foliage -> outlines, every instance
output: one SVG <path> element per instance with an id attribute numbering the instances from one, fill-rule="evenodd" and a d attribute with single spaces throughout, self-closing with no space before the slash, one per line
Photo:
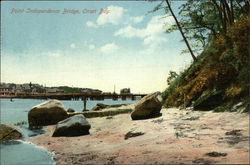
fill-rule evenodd
<path id="1" fill-rule="evenodd" d="M 64 93 L 80 93 L 81 91 L 81 89 L 80 88 L 76 88 L 65 86 L 61 86 L 63 87 L 57 87 L 60 89 L 64 91 Z"/>
<path id="2" fill-rule="evenodd" d="M 229 28 L 228 27 L 233 25 L 236 21 L 245 16 L 249 14 L 250 5 L 250 1 L 246 0 L 204 0 L 200 1 L 194 0 L 188 0 L 183 4 L 179 8 L 179 15 L 181 19 L 177 20 L 175 25 L 173 25 L 168 29 L 166 29 L 166 32 L 172 32 L 176 30 L 180 30 L 184 35 L 183 39 L 188 40 L 191 46 L 191 51 L 199 54 L 207 45 L 211 41 L 219 36 L 219 34 L 226 34 Z M 177 17 L 173 13 L 169 12 L 171 10 L 171 6 L 164 6 L 163 0 L 150 12 L 154 12 L 158 10 L 164 9 L 166 14 L 170 13 L 173 17 Z M 190 49 L 184 49 L 181 53 L 186 53 L 190 52 Z M 167 4 L 171 2 L 170 0 L 166 0 Z"/>
<path id="3" fill-rule="evenodd" d="M 169 74 L 169 76 L 167 80 L 167 84 L 170 85 L 173 80 L 174 82 L 174 78 L 175 80 L 178 76 L 178 74 L 176 72 L 172 71 L 170 71 Z"/>
<path id="4" fill-rule="evenodd" d="M 245 16 L 237 20 L 232 26 L 228 27 L 228 30 L 226 34 L 221 34 L 215 39 L 209 42 L 208 45 L 197 59 L 196 61 L 191 64 L 189 68 L 179 75 L 177 79 L 171 83 L 169 87 L 163 92 L 164 104 L 166 106 L 180 106 L 182 105 L 189 106 L 199 98 L 205 92 L 216 90 L 217 91 L 225 91 L 222 96 L 224 102 L 233 103 L 248 97 L 249 95 L 249 77 L 250 73 L 249 66 L 249 54 L 250 50 L 249 45 L 249 38 L 250 20 L 249 16 Z"/>
<path id="5" fill-rule="evenodd" d="M 227 112 L 231 110 L 231 106 L 227 104 L 223 105 L 217 107 L 213 109 L 213 112 Z"/>
<path id="6" fill-rule="evenodd" d="M 242 90 L 242 86 L 241 88 L 238 84 L 233 84 L 227 88 L 225 92 L 225 96 L 229 98 L 234 98 L 240 95 L 241 94 L 243 89 Z"/>

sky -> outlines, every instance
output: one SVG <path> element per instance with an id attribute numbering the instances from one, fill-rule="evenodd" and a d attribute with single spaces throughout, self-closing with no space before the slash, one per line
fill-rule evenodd
<path id="1" fill-rule="evenodd" d="M 163 9 L 153 13 L 148 13 L 160 2 L 132 1 L 101 1 L 97 2 L 81 1 L 61 1 L 57 2 L 49 1 L 1 1 L 1 82 L 18 83 L 28 83 L 30 82 L 48 86 L 62 86 L 66 85 L 72 87 L 94 88 L 107 92 L 113 92 L 115 84 L 117 93 L 121 88 L 130 88 L 132 93 L 150 93 L 156 91 L 163 91 L 167 86 L 167 78 L 170 70 L 179 72 L 186 68 L 191 60 L 190 55 L 180 55 L 181 50 L 185 48 L 184 42 L 181 42 L 181 36 L 178 31 L 171 33 L 163 32 L 174 23 L 173 17 L 165 14 Z M 176 0 L 173 4 L 174 13 L 178 13 L 178 7 L 182 2 Z"/>

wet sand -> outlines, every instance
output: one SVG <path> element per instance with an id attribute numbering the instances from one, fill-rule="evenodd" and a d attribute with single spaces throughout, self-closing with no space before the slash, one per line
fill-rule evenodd
<path id="1" fill-rule="evenodd" d="M 157 118 L 142 120 L 132 121 L 129 114 L 122 114 L 110 117 L 105 117 L 89 118 L 88 120 L 91 124 L 90 135 L 74 137 L 51 137 L 55 126 L 51 126 L 45 127 L 46 133 L 42 135 L 30 138 L 29 141 L 39 146 L 45 147 L 51 152 L 56 153 L 54 158 L 58 165 L 85 164 L 130 164 L 134 163 L 145 164 L 233 164 L 249 164 L 249 114 L 242 114 L 234 112 L 217 113 L 209 112 L 201 112 L 185 110 L 180 110 L 173 108 L 169 109 L 162 109 L 162 116 Z M 125 140 L 125 135 L 129 132 L 140 132 L 142 135 L 131 137 Z"/>

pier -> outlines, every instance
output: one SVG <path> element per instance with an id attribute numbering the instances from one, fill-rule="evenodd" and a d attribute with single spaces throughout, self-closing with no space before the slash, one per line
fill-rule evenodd
<path id="1" fill-rule="evenodd" d="M 67 100 L 100 100 L 109 99 L 116 100 L 120 99 L 125 100 L 129 99 L 134 100 L 146 96 L 146 94 L 131 94 L 133 93 L 125 94 L 115 94 L 117 93 L 109 94 L 102 93 L 100 94 L 93 94 L 75 93 L 66 94 L 62 93 L 58 93 L 56 94 L 38 94 L 34 95 L 30 94 L 20 95 L 10 95 L 0 96 L 0 98 L 14 98 L 33 99 L 48 99 Z"/>

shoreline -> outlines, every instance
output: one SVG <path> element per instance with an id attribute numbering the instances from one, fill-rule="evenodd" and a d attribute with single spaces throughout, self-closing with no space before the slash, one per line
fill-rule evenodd
<path id="1" fill-rule="evenodd" d="M 185 164 L 197 163 L 205 163 L 242 164 L 249 163 L 249 114 L 244 114 L 233 112 L 216 113 L 210 112 L 203 112 L 183 110 L 179 110 L 175 108 L 161 109 L 162 115 L 161 117 L 144 120 L 131 121 L 130 114 L 121 114 L 110 117 L 87 118 L 91 125 L 90 135 L 71 137 L 51 137 L 55 126 L 49 126 L 45 127 L 46 133 L 38 136 L 32 137 L 26 140 L 43 147 L 48 151 L 55 154 L 54 159 L 58 165 L 65 164 L 127 164 L 131 163 L 168 164 L 187 163 Z M 138 136 L 129 138 L 125 140 L 125 135 L 129 132 L 140 132 L 144 134 Z M 233 133 L 238 131 L 238 135 Z"/>

